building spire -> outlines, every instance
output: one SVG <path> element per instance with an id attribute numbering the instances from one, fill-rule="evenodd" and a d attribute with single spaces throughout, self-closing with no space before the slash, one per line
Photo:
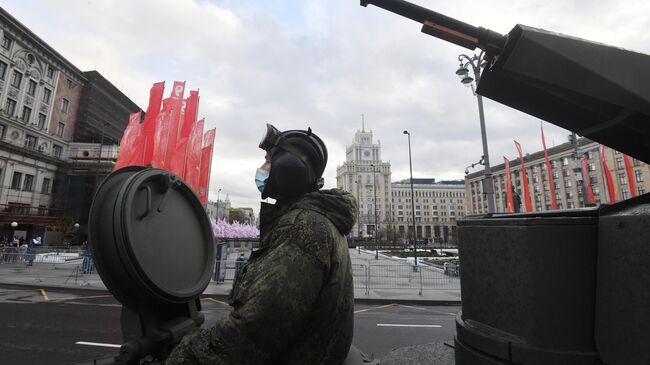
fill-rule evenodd
<path id="1" fill-rule="evenodd" d="M 363 112 L 361 116 L 362 126 L 362 133 L 365 133 L 365 118 Z"/>

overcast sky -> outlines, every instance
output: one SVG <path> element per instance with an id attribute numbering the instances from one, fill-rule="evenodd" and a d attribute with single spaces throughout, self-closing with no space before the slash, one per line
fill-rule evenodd
<path id="1" fill-rule="evenodd" d="M 464 178 L 464 168 L 482 156 L 477 104 L 471 90 L 462 86 L 455 74 L 458 55 L 470 51 L 421 33 L 419 24 L 373 6 L 361 7 L 358 0 L 120 0 L 67 1 L 63 0 L 4 0 L 2 6 L 82 71 L 97 70 L 145 110 L 151 84 L 165 80 L 169 89 L 174 80 L 185 80 L 189 89 L 200 89 L 200 117 L 206 117 L 206 127 L 217 129 L 209 199 L 216 200 L 219 187 L 222 199 L 228 194 L 233 206 L 259 208 L 259 194 L 254 183 L 255 169 L 263 162 L 264 152 L 256 148 L 269 121 L 281 129 L 305 129 L 308 125 L 328 144 L 329 160 L 325 175 L 326 187 L 336 187 L 336 167 L 345 161 L 345 147 L 351 144 L 355 131 L 361 127 L 361 113 L 365 114 L 366 126 L 382 144 L 382 159 L 391 163 L 393 181 L 408 177 L 408 148 L 404 128 L 411 132 L 414 177 L 433 177 L 439 180 Z M 418 4 L 478 26 L 505 33 L 519 23 L 650 54 L 650 1 L 583 0 L 455 1 L 417 0 Z M 502 163 L 502 157 L 517 158 L 513 138 L 520 142 L 525 153 L 541 150 L 539 120 L 484 98 L 489 149 L 492 165 Z M 569 132 L 544 122 L 548 146 L 564 143 Z"/>

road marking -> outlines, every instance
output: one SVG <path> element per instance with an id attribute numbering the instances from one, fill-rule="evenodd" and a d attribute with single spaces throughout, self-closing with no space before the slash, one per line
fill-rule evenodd
<path id="1" fill-rule="evenodd" d="M 94 296 L 79 296 L 75 297 L 61 298 L 53 300 L 54 301 L 58 302 L 62 302 L 79 299 L 94 299 L 99 298 L 114 297 L 111 295 L 96 295 Z"/>
<path id="2" fill-rule="evenodd" d="M 211 301 L 224 305 L 229 306 L 229 304 L 225 302 L 221 301 L 211 298 L 204 298 L 201 300 L 207 300 Z"/>
<path id="3" fill-rule="evenodd" d="M 353 313 L 356 314 L 361 313 L 373 310 L 386 308 L 391 307 L 398 306 L 398 304 L 392 303 L 393 304 L 389 304 L 381 306 L 368 308 L 356 311 Z"/>
<path id="4" fill-rule="evenodd" d="M 425 325 L 405 324 L 386 324 L 378 323 L 377 326 L 382 327 L 412 327 L 431 328 L 440 328 L 443 326 L 439 325 Z"/>
<path id="5" fill-rule="evenodd" d="M 49 300 L 49 296 L 48 298 L 47 294 L 44 289 L 39 289 L 41 294 L 45 301 L 48 301 Z"/>
<path id="6" fill-rule="evenodd" d="M 120 348 L 121 346 L 122 345 L 114 344 L 101 343 L 91 342 L 79 341 L 74 344 L 80 345 L 95 346 L 101 347 Z"/>

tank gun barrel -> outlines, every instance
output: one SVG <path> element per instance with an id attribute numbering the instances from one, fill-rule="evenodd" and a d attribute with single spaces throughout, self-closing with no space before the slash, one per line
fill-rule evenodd
<path id="1" fill-rule="evenodd" d="M 434 11 L 403 0 L 361 0 L 360 5 L 365 7 L 369 4 L 371 4 L 423 24 L 421 31 L 425 33 L 472 50 L 479 48 L 486 51 L 486 53 L 493 55 L 499 54 L 505 45 L 506 37 L 501 34 L 482 27 L 477 27 Z"/>

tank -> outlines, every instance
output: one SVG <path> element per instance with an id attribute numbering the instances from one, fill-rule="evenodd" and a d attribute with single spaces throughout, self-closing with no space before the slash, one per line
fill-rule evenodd
<path id="1" fill-rule="evenodd" d="M 458 223 L 459 248 L 461 265 L 462 309 L 456 319 L 455 360 L 457 365 L 506 364 L 585 364 L 650 365 L 650 243 L 650 194 L 646 194 L 612 205 L 573 211 L 564 211 L 535 214 L 492 214 L 470 217 Z M 472 50 L 481 49 L 487 64 L 476 87 L 478 94 L 574 132 L 646 162 L 650 161 L 650 65 L 650 56 L 640 53 L 523 25 L 517 25 L 506 35 L 468 24 L 403 0 L 361 0 L 361 6 L 374 5 L 422 24 L 422 32 Z"/>

